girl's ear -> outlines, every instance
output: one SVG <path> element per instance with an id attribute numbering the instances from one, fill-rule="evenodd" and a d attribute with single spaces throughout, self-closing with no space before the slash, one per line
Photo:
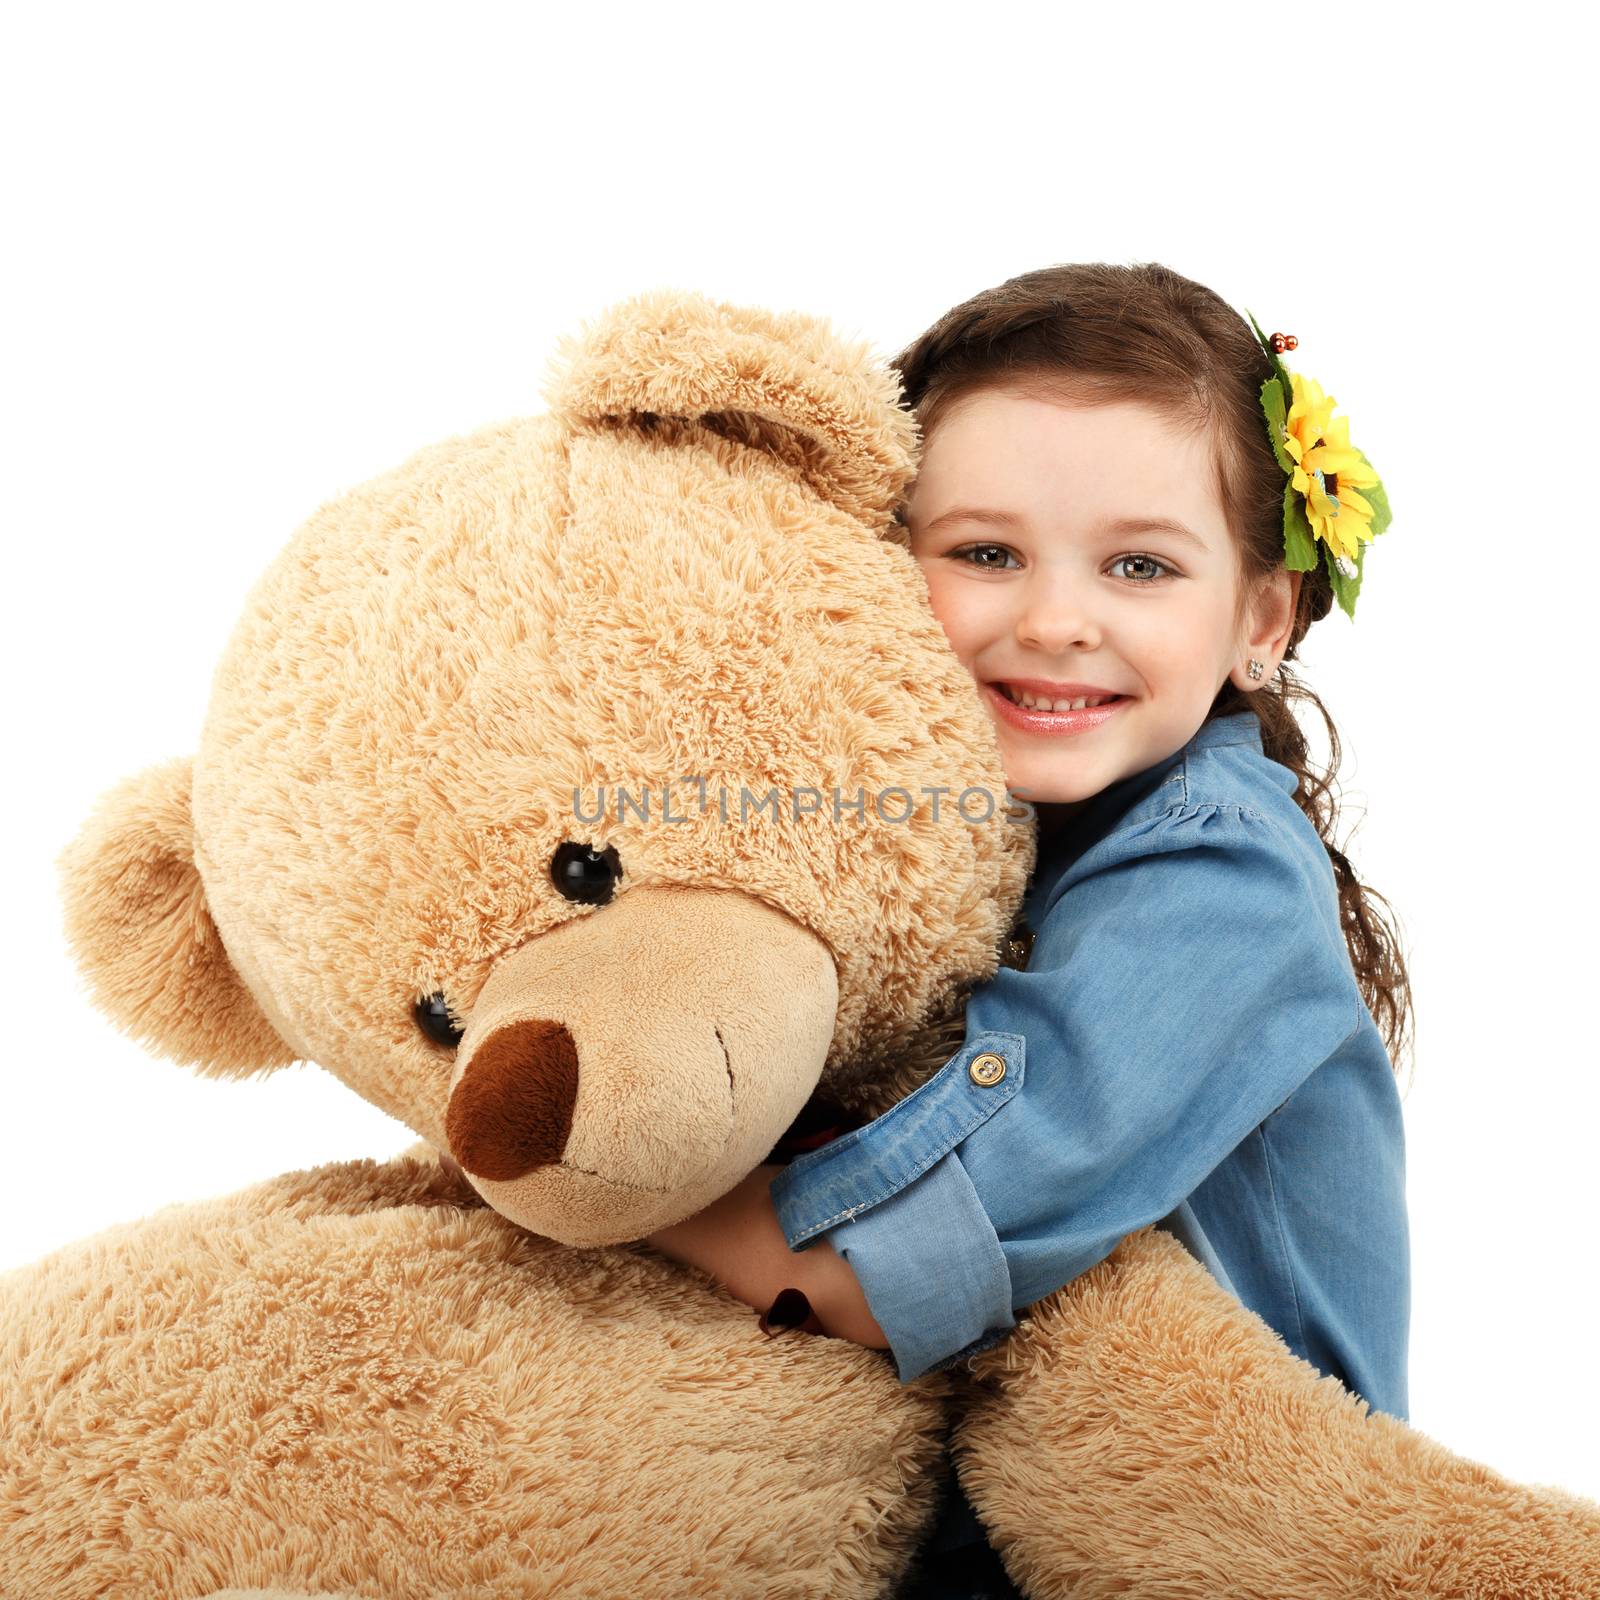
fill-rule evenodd
<path id="1" fill-rule="evenodd" d="M 917 431 L 914 417 L 899 404 L 900 380 L 892 368 L 872 357 L 869 343 L 842 340 L 821 318 L 726 305 L 686 291 L 660 290 L 623 302 L 557 346 L 544 392 L 552 413 L 574 429 L 620 424 L 649 429 L 659 417 L 697 422 L 790 461 L 824 497 L 883 534 L 914 471 Z"/>
<path id="2" fill-rule="evenodd" d="M 125 1032 L 152 1051 L 213 1076 L 242 1078 L 289 1064 L 297 1058 L 272 1028 L 232 965 L 211 916 L 194 858 L 191 806 L 193 759 L 182 758 L 138 772 L 103 796 L 77 835 L 57 857 L 67 940 L 97 1006 Z"/>
<path id="3" fill-rule="evenodd" d="M 1244 646 L 1247 651 L 1264 659 L 1269 667 L 1268 677 L 1275 671 L 1288 647 L 1297 611 L 1302 574 L 1280 566 L 1265 576 L 1251 598 L 1244 626 Z M 1236 660 L 1229 675 L 1238 687 L 1248 692 L 1258 680 L 1249 680 L 1244 662 Z"/>

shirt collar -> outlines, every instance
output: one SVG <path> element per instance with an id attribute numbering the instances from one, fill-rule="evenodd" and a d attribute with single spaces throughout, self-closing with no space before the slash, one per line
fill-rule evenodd
<path id="1" fill-rule="evenodd" d="M 1208 720 L 1194 734 L 1180 753 L 1232 744 L 1243 744 L 1262 750 L 1261 723 L 1253 711 L 1243 711 Z"/>
<path id="2" fill-rule="evenodd" d="M 1042 838 L 1028 902 L 1045 879 L 1054 877 L 1134 805 L 1156 788 L 1168 773 L 1194 752 L 1226 746 L 1244 746 L 1262 752 L 1261 725 L 1253 711 L 1246 710 L 1206 721 L 1180 750 L 1136 774 L 1117 780 L 1096 795 L 1052 837 Z M 1045 857 L 1051 858 L 1051 870 L 1045 869 Z"/>

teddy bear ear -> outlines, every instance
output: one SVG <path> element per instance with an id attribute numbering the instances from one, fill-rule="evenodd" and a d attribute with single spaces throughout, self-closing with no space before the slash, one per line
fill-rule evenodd
<path id="1" fill-rule="evenodd" d="M 141 771 L 106 793 L 56 861 L 65 914 L 65 934 L 95 1004 L 126 1033 L 151 1050 L 215 1077 L 245 1077 L 289 1064 L 297 1058 L 276 1033 L 232 965 L 211 916 L 195 860 L 191 804 L 193 759 L 182 758 Z"/>
<path id="2" fill-rule="evenodd" d="M 726 305 L 683 290 L 659 290 L 621 303 L 558 343 L 543 393 L 552 413 L 573 428 L 632 423 L 647 428 L 659 417 L 698 421 L 792 461 L 821 494 L 880 533 L 885 531 L 916 467 L 916 419 L 901 405 L 898 373 L 874 357 L 869 342 L 845 340 L 822 318 Z"/>

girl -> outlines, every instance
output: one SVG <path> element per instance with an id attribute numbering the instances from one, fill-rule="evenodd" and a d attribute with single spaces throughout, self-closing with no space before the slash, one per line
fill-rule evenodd
<path id="1" fill-rule="evenodd" d="M 1409 987 L 1394 931 L 1335 843 L 1331 775 L 1313 772 L 1292 702 L 1307 699 L 1324 716 L 1336 769 L 1338 737 L 1319 699 L 1283 666 L 1336 598 L 1352 615 L 1366 540 L 1388 520 L 1380 485 L 1319 389 L 1297 378 L 1214 293 L 1160 266 L 1068 265 L 1025 274 L 955 307 L 895 361 L 924 433 L 924 458 L 901 518 L 936 614 L 994 718 L 1008 787 L 1038 801 L 1039 849 L 1023 912 L 1036 934 L 1026 970 L 1003 968 L 968 1001 L 965 1046 L 914 1098 L 784 1167 L 764 1166 L 722 1200 L 649 1242 L 710 1273 L 767 1317 L 892 1350 L 902 1382 L 957 1362 L 1004 1337 L 1017 1313 L 1104 1259 L 1124 1235 L 1155 1222 L 1174 1234 L 1296 1353 L 1380 1409 L 1405 1419 L 1409 1287 L 1402 1120 L 1392 1069 L 1409 1032 Z M 1014 1594 L 959 1491 L 933 1539 L 941 1577 L 916 1580 L 910 1594 Z"/>

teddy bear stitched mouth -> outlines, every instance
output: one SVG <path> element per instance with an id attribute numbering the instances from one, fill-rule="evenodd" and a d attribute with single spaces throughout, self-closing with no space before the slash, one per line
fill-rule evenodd
<path id="1" fill-rule="evenodd" d="M 627 1193 L 664 1195 L 674 1192 L 669 1188 L 625 1183 L 588 1168 L 584 1168 L 564 1160 L 551 1164 L 560 1170 L 592 1178 L 614 1190 Z"/>

